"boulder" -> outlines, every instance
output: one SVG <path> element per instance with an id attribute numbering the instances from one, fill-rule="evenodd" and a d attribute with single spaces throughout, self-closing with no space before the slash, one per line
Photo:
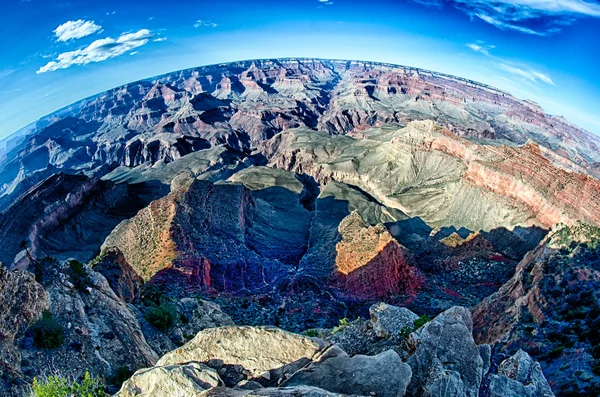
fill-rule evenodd
<path id="1" fill-rule="evenodd" d="M 532 359 L 525 351 L 519 350 L 516 354 L 505 360 L 498 366 L 498 373 L 490 376 L 490 397 L 555 397 L 542 371 L 540 364 Z"/>
<path id="2" fill-rule="evenodd" d="M 184 344 L 193 338 L 199 331 L 210 328 L 235 325 L 232 319 L 220 309 L 218 305 L 212 302 L 191 298 L 182 298 L 177 304 L 177 311 L 181 320 L 178 325 L 171 334 L 171 338 L 179 344 Z"/>
<path id="3" fill-rule="evenodd" d="M 160 397 L 183 397 L 192 396 L 222 384 L 217 371 L 200 363 L 192 362 L 182 365 L 156 366 L 155 367 L 138 370 L 130 379 L 123 383 L 122 387 L 115 397 L 149 397 L 153 396 Z"/>
<path id="4" fill-rule="evenodd" d="M 463 307 L 453 307 L 444 312 L 409 336 L 408 344 L 412 353 L 407 361 L 412 370 L 412 377 L 407 392 L 407 396 L 458 396 L 477 397 L 479 388 L 483 377 L 484 362 L 472 335 L 472 323 L 470 311 Z"/>
<path id="5" fill-rule="evenodd" d="M 318 339 L 298 335 L 273 327 L 227 326 L 208 329 L 199 332 L 193 339 L 183 346 L 165 355 L 158 361 L 157 365 L 177 364 L 192 361 L 207 361 L 213 359 L 222 360 L 224 364 L 242 365 L 251 377 L 259 377 L 266 372 L 275 369 L 286 367 L 288 371 L 293 372 L 309 362 L 315 354 L 324 349 L 328 344 Z"/>
<path id="6" fill-rule="evenodd" d="M 373 329 L 378 337 L 384 338 L 397 337 L 404 328 L 408 327 L 412 330 L 414 326 L 414 322 L 420 317 L 406 308 L 389 305 L 385 303 L 379 303 L 371 306 L 369 310 Z"/>
<path id="7" fill-rule="evenodd" d="M 394 350 L 389 350 L 374 356 L 357 355 L 352 357 L 348 356 L 342 349 L 335 345 L 325 351 L 319 359 L 296 373 L 281 386 L 298 386 L 302 385 L 318 387 L 332 392 L 346 394 L 354 393 L 368 395 L 375 395 L 379 397 L 403 397 L 411 377 L 411 369 L 407 364 L 403 363 L 399 355 Z"/>

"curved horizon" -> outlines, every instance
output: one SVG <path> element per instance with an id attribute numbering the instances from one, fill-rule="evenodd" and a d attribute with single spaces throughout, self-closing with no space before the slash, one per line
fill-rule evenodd
<path id="1" fill-rule="evenodd" d="M 238 63 L 246 63 L 262 61 L 276 61 L 280 62 L 305 61 L 346 62 L 353 62 L 398 68 L 413 69 L 421 72 L 430 73 L 444 77 L 454 78 L 478 85 L 485 88 L 494 90 L 503 94 L 507 94 L 520 101 L 532 103 L 540 107 L 548 116 L 564 118 L 571 124 L 579 129 L 588 133 L 593 134 L 594 133 L 573 122 L 563 115 L 547 113 L 544 108 L 537 102 L 527 98 L 519 98 L 510 92 L 466 77 L 449 74 L 436 71 L 404 64 L 398 64 L 386 62 L 367 60 L 332 58 L 305 57 L 283 57 L 279 58 L 257 58 L 214 63 L 186 68 L 180 69 L 127 82 L 82 98 L 68 104 L 52 111 L 46 114 L 1 138 L 0 141 L 8 139 L 41 120 L 74 106 L 82 102 L 93 99 L 105 93 L 110 92 L 135 83 L 157 80 L 169 75 L 196 69 L 201 69 L 222 66 L 227 66 Z"/>

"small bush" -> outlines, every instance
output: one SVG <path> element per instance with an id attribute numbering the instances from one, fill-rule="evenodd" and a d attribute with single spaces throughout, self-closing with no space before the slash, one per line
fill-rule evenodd
<path id="1" fill-rule="evenodd" d="M 405 326 L 400 330 L 399 335 L 401 339 L 406 339 L 413 331 L 414 333 L 415 328 L 409 326 Z"/>
<path id="2" fill-rule="evenodd" d="M 60 376 L 50 376 L 43 380 L 39 380 L 38 378 L 34 378 L 32 387 L 34 396 L 39 397 L 104 397 L 104 383 L 101 378 L 93 377 L 87 371 L 81 382 L 72 381 Z"/>
<path id="3" fill-rule="evenodd" d="M 146 306 L 156 305 L 160 305 L 164 298 L 164 294 L 162 290 L 157 286 L 153 284 L 144 284 L 141 289 L 140 297 L 142 303 Z"/>
<path id="4" fill-rule="evenodd" d="M 418 319 L 414 321 L 414 324 L 415 330 L 419 328 L 427 323 L 431 321 L 431 319 L 430 317 L 426 315 L 423 315 L 418 318 Z"/>
<path id="5" fill-rule="evenodd" d="M 177 316 L 177 312 L 175 307 L 171 304 L 166 302 L 162 302 L 162 303 L 158 305 L 154 304 L 149 306 L 145 311 L 144 317 L 151 325 L 159 330 L 164 331 L 170 328 L 175 325 Z"/>
<path id="6" fill-rule="evenodd" d="M 120 388 L 124 382 L 128 380 L 134 373 L 133 371 L 126 367 L 122 366 L 117 368 L 113 375 L 109 378 L 110 383 L 114 385 L 118 388 Z"/>
<path id="7" fill-rule="evenodd" d="M 548 353 L 548 357 L 552 359 L 555 359 L 559 357 L 563 352 L 566 348 L 566 347 L 561 345 L 561 346 L 556 347 L 549 351 Z"/>
<path id="8" fill-rule="evenodd" d="M 347 318 L 344 318 L 339 320 L 339 325 L 334 327 L 332 330 L 332 334 L 336 334 L 340 332 L 344 329 L 349 325 L 349 322 Z"/>
<path id="9" fill-rule="evenodd" d="M 43 314 L 41 319 L 39 320 L 29 328 L 29 334 L 32 336 L 34 344 L 37 348 L 52 349 L 59 347 L 64 341 L 64 332 L 63 328 L 52 316 L 50 312 L 46 311 Z"/>
<path id="10" fill-rule="evenodd" d="M 91 283 L 90 279 L 84 264 L 75 260 L 69 262 L 70 273 L 71 279 L 75 288 L 80 291 L 84 291 Z"/>
<path id="11" fill-rule="evenodd" d="M 319 332 L 317 330 L 313 329 L 307 329 L 304 333 L 305 336 L 312 337 L 317 337 L 319 336 Z"/>

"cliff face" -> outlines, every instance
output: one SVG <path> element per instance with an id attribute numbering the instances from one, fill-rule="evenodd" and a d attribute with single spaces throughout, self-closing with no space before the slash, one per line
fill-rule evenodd
<path id="1" fill-rule="evenodd" d="M 93 258 L 103 240 L 118 223 L 134 214 L 150 202 L 157 195 L 144 185 L 116 185 L 110 182 L 78 175 L 55 174 L 38 183 L 22 195 L 0 214 L 0 260 L 15 267 L 24 268 L 30 262 L 21 244 L 23 240 L 34 257 L 52 256 L 58 259 L 76 258 L 85 262 Z"/>
<path id="2" fill-rule="evenodd" d="M 476 306 L 473 311 L 474 337 L 480 343 L 488 343 L 496 346 L 499 352 L 509 354 L 519 348 L 526 348 L 541 361 L 542 367 L 556 389 L 566 393 L 575 390 L 594 390 L 595 384 L 585 380 L 586 376 L 596 373 L 600 355 L 595 347 L 599 341 L 595 329 L 600 322 L 597 292 L 600 275 L 597 258 L 600 233 L 598 228 L 578 223 L 570 227 L 562 226 L 557 228 L 534 250 L 529 253 L 516 268 L 515 275 L 495 293 Z"/>
<path id="3" fill-rule="evenodd" d="M 339 226 L 341 241 L 336 244 L 335 272 L 331 276 L 331 284 L 345 294 L 353 297 L 370 298 L 384 298 L 401 294 L 415 295 L 423 282 L 423 278 L 414 266 L 414 262 L 408 250 L 400 245 L 382 225 L 372 227 L 363 220 L 357 212 L 353 212 L 342 221 Z"/>

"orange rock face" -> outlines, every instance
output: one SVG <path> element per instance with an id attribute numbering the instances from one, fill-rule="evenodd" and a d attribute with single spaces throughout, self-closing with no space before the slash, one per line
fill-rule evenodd
<path id="1" fill-rule="evenodd" d="M 337 255 L 335 264 L 336 269 L 330 280 L 331 285 L 346 294 L 358 297 L 369 298 L 383 298 L 401 294 L 414 295 L 423 283 L 423 279 L 416 269 L 410 264 L 410 259 L 406 250 L 389 234 L 383 225 L 370 226 L 355 212 L 343 220 L 339 227 L 342 240 L 336 246 Z"/>
<path id="2" fill-rule="evenodd" d="M 455 135 L 447 130 L 442 130 L 440 134 L 433 134 L 423 140 L 423 146 L 430 150 L 440 151 L 463 160 L 468 167 L 464 177 L 468 182 L 514 200 L 529 209 L 540 225 L 548 228 L 557 223 L 572 225 L 574 221 L 581 220 L 598 225 L 600 224 L 600 181 L 590 176 L 575 172 L 570 172 L 553 164 L 536 143 L 531 143 L 518 147 L 478 145 Z"/>

